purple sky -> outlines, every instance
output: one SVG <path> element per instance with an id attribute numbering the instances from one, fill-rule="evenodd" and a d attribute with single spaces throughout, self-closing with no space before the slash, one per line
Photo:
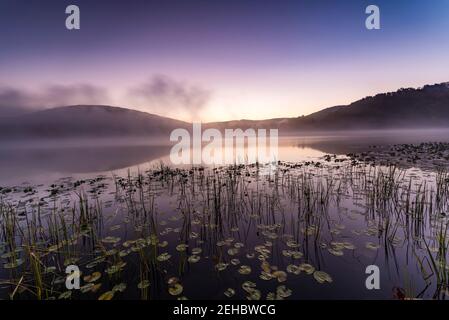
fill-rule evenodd
<path id="1" fill-rule="evenodd" d="M 133 108 L 181 119 L 210 121 L 247 118 L 254 119 L 304 115 L 333 105 L 346 104 L 365 96 L 400 88 L 449 81 L 449 0 L 421 1 L 327 1 L 195 0 L 127 1 L 1 0 L 0 8 L 0 107 L 43 107 L 82 103 L 109 104 Z M 71 31 L 65 29 L 65 7 L 70 4 L 78 4 L 81 11 L 81 30 Z M 381 30 L 370 31 L 365 28 L 365 7 L 375 3 L 381 8 Z"/>

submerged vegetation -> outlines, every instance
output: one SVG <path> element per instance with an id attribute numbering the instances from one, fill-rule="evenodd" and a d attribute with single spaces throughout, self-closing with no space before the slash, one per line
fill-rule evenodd
<path id="1" fill-rule="evenodd" d="M 402 167 L 385 161 L 381 166 L 359 160 L 364 157 L 339 157 L 330 155 L 316 161 L 296 163 L 278 162 L 274 167 L 255 164 L 211 168 L 195 167 L 186 169 L 158 166 L 144 172 L 129 173 L 125 176 L 100 176 L 86 180 L 60 179 L 49 187 L 26 185 L 0 188 L 0 297 L 4 299 L 205 299 L 273 299 L 363 297 L 411 299 L 416 298 L 444 299 L 449 292 L 449 265 L 447 261 L 449 200 L 449 174 L 443 166 L 430 171 Z M 366 265 L 377 264 L 382 272 L 382 290 L 376 295 L 364 288 Z M 67 290 L 65 267 L 76 264 L 81 270 L 81 290 Z"/>
<path id="2" fill-rule="evenodd" d="M 428 169 L 434 169 L 440 167 L 447 167 L 449 160 L 449 143 L 441 142 L 426 142 L 428 143 L 412 144 L 401 144 L 386 146 L 372 146 L 369 151 L 361 153 L 348 155 L 352 158 L 359 161 L 368 162 L 372 164 L 389 165 L 395 164 L 393 165 L 404 167 L 418 167 Z"/>

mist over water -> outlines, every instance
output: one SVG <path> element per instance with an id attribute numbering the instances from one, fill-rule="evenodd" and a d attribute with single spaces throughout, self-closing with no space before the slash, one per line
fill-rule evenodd
<path id="1" fill-rule="evenodd" d="M 182 166 L 176 171 L 170 164 L 171 145 L 159 139 L 29 140 L 3 143 L 0 148 L 0 183 L 2 200 L 17 209 L 21 219 L 26 221 L 39 206 L 45 220 L 52 217 L 53 206 L 64 208 L 60 214 L 68 213 L 67 220 L 72 222 L 72 243 L 53 243 L 49 238 L 36 244 L 53 254 L 68 244 L 77 257 L 65 257 L 61 263 L 80 263 L 86 275 L 92 272 L 115 274 L 114 268 L 124 269 L 119 282 L 102 283 L 101 293 L 89 293 L 79 296 L 83 299 L 96 299 L 109 287 L 128 286 L 122 298 L 138 299 L 141 295 L 136 286 L 146 280 L 136 279 L 139 246 L 157 248 L 153 257 L 164 269 L 155 268 L 150 289 L 152 299 L 169 299 L 177 295 L 166 291 L 166 274 L 177 277 L 184 288 L 183 295 L 193 299 L 221 299 L 228 288 L 235 288 L 235 298 L 266 298 L 274 291 L 276 295 L 293 299 L 377 298 L 394 299 L 394 289 L 401 294 L 407 286 L 401 271 L 406 269 L 416 288 L 423 289 L 422 297 L 429 298 L 439 290 L 435 284 L 422 279 L 419 260 L 427 258 L 429 253 L 416 239 L 429 239 L 430 250 L 437 251 L 436 232 L 446 218 L 437 214 L 425 204 L 427 199 L 432 207 L 445 213 L 448 204 L 433 197 L 437 181 L 446 181 L 446 174 L 420 168 L 396 169 L 361 162 L 354 164 L 345 154 L 360 153 L 393 144 L 417 144 L 428 141 L 449 141 L 448 131 L 440 130 L 364 131 L 280 137 L 278 150 L 279 162 L 275 172 L 265 173 L 255 165 L 208 168 Z M 73 216 L 83 200 L 98 211 L 101 226 L 95 238 L 108 248 L 105 255 L 120 255 L 120 265 L 105 263 L 103 252 L 79 240 L 87 235 L 75 233 L 83 218 Z M 20 247 L 12 254 L 3 243 L 4 269 L 0 269 L 0 277 L 7 277 L 7 270 L 26 268 L 26 255 Z M 377 264 L 382 271 L 382 290 L 370 292 L 363 287 L 366 265 Z M 410 224 L 403 221 L 410 214 L 420 214 L 423 218 L 410 218 Z M 414 201 L 423 201 L 421 212 Z M 97 230 L 95 218 L 90 230 Z M 406 291 L 408 298 L 418 293 Z M 192 226 L 185 229 L 186 218 Z M 184 268 L 180 274 L 178 263 Z M 64 272 L 56 267 L 55 273 Z M 210 282 L 202 281 L 206 275 Z M 407 249 L 412 244 L 413 251 Z"/>
<path id="2" fill-rule="evenodd" d="M 1 184 L 19 184 L 25 182 L 47 182 L 51 179 L 69 175 L 76 175 L 87 176 L 102 173 L 108 174 L 114 171 L 123 172 L 129 169 L 134 170 L 139 167 L 145 169 L 163 162 L 167 165 L 171 165 L 169 155 L 172 145 L 167 139 L 141 138 L 66 139 L 13 140 L 0 142 L 0 178 Z M 344 154 L 367 151 L 371 146 L 377 146 L 397 144 L 413 144 L 432 141 L 449 142 L 449 130 L 429 129 L 427 130 L 408 130 L 362 131 L 334 132 L 304 135 L 280 136 L 279 141 L 279 160 L 289 162 L 316 159 L 327 154 L 346 155 Z"/>
<path id="3" fill-rule="evenodd" d="M 0 300 L 237 300 L 242 308 L 245 300 L 368 299 L 449 299 L 449 78 L 448 0 L 420 1 L 379 1 L 370 5 L 361 1 L 218 1 L 108 1 L 107 8 L 97 1 L 78 0 L 75 5 L 65 1 L 0 1 L 0 172 Z M 80 285 L 70 286 L 70 280 L 79 280 Z"/>

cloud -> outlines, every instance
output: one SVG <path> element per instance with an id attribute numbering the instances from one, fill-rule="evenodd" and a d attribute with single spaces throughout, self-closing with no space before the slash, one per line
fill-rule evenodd
<path id="1" fill-rule="evenodd" d="M 60 106 L 74 104 L 104 104 L 109 100 L 108 95 L 106 89 L 91 85 L 87 84 L 82 84 L 78 85 L 66 86 L 59 85 L 55 85 L 48 88 L 46 94 L 42 98 L 42 104 L 50 105 L 55 106 Z"/>
<path id="2" fill-rule="evenodd" d="M 201 111 L 206 105 L 210 99 L 211 94 L 210 91 L 197 86 L 193 86 L 173 79 L 164 75 L 155 75 L 146 82 L 133 88 L 129 89 L 128 94 L 129 99 L 139 105 L 144 107 L 148 111 L 154 113 L 174 116 L 176 114 L 179 118 L 180 113 L 185 115 L 191 119 L 196 119 Z"/>
<path id="3" fill-rule="evenodd" d="M 127 90 L 115 102 L 125 101 L 137 105 L 139 109 L 161 115 L 192 120 L 197 120 L 201 112 L 210 99 L 211 93 L 206 89 L 176 80 L 164 75 L 154 75 L 148 81 Z M 103 88 L 89 84 L 76 84 L 72 85 L 51 85 L 36 91 L 32 91 L 9 87 L 0 87 L 0 116 L 16 115 L 29 111 L 62 106 L 82 104 L 108 104 L 112 102 L 108 91 Z M 120 105 L 124 107 L 132 107 L 129 105 Z"/>
<path id="4" fill-rule="evenodd" d="M 78 84 L 76 85 L 54 85 L 47 87 L 39 92 L 34 92 L 8 87 L 0 87 L 0 116 L 19 114 L 25 111 L 53 107 L 77 104 L 98 104 L 108 102 L 108 95 L 105 89 L 88 84 Z"/>
<path id="5" fill-rule="evenodd" d="M 5 113 L 14 112 L 15 107 L 19 110 L 27 109 L 30 107 L 29 105 L 32 100 L 32 95 L 18 89 L 12 88 L 0 88 L 0 113 L 4 114 Z"/>

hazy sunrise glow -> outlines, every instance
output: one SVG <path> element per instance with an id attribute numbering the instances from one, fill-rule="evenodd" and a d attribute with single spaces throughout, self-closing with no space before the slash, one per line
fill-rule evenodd
<path id="1" fill-rule="evenodd" d="M 346 1 L 338 4 L 334 1 L 309 2 L 283 1 L 281 6 L 278 1 L 135 1 L 129 6 L 123 1 L 76 1 L 81 11 L 81 30 L 69 31 L 64 28 L 64 8 L 73 1 L 14 1 L 1 1 L 0 38 L 0 88 L 14 88 L 38 95 L 49 86 L 58 85 L 69 87 L 83 85 L 95 86 L 95 90 L 88 95 L 76 96 L 60 103 L 81 104 L 108 104 L 138 109 L 180 119 L 210 121 L 237 119 L 255 119 L 301 116 L 333 105 L 346 104 L 365 96 L 411 86 L 447 81 L 449 68 L 449 1 L 441 0 L 432 2 L 432 11 L 424 2 L 402 1 L 376 1 L 381 9 L 382 30 L 370 31 L 364 28 L 366 1 Z M 175 101 L 170 96 L 135 95 L 144 84 L 158 86 L 151 80 L 160 76 L 167 79 L 169 85 L 173 85 L 187 95 Z M 37 107 L 47 107 L 44 100 Z"/>

